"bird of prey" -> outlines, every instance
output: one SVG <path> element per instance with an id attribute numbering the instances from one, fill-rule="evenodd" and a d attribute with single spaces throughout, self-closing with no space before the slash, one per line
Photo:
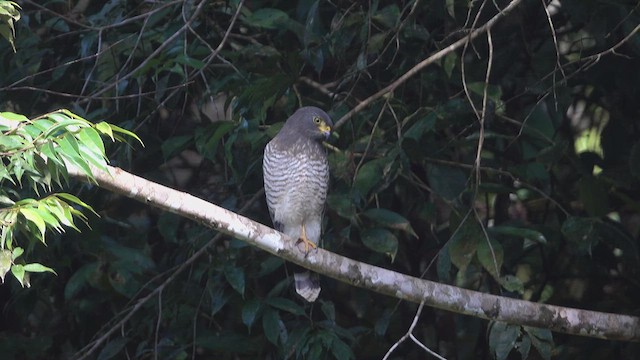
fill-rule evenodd
<path id="1" fill-rule="evenodd" d="M 322 145 L 323 141 L 328 139 L 333 123 L 327 113 L 317 107 L 302 107 L 289 117 L 279 132 L 265 147 L 263 162 L 264 185 L 267 203 L 275 229 L 303 243 L 306 254 L 312 248 L 316 248 L 321 236 L 322 219 L 328 189 L 329 169 L 326 149 Z M 309 302 L 315 301 L 320 292 L 319 278 L 317 274 L 304 273 L 294 273 L 296 292 Z"/>

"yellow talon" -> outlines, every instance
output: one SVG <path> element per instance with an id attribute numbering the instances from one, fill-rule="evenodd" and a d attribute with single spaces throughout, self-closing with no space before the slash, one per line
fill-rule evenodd
<path id="1" fill-rule="evenodd" d="M 304 224 L 303 224 L 301 228 L 301 235 L 298 241 L 299 242 L 303 242 L 304 244 L 305 249 L 305 253 L 309 253 L 310 248 L 316 249 L 317 245 L 308 239 L 306 235 L 306 232 Z"/>

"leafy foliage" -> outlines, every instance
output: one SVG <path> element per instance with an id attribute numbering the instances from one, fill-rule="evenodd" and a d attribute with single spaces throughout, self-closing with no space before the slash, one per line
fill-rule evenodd
<path id="1" fill-rule="evenodd" d="M 14 39 L 15 37 L 15 22 L 20 19 L 20 14 L 19 10 L 22 8 L 18 4 L 12 1 L 8 1 L 2 0 L 0 3 L 0 34 L 10 43 L 12 47 L 14 52 L 16 51 Z"/>
<path id="2" fill-rule="evenodd" d="M 67 166 L 77 166 L 88 178 L 94 179 L 90 166 L 105 170 L 107 160 L 101 134 L 114 138 L 122 139 L 119 133 L 138 138 L 131 132 L 103 122 L 95 125 L 67 110 L 59 110 L 30 120 L 24 116 L 9 112 L 0 112 L 0 155 L 7 160 L 0 164 L 0 202 L 7 206 L 0 209 L 0 221 L 2 228 L 0 235 L 0 279 L 4 282 L 5 275 L 10 271 L 22 286 L 30 286 L 29 273 L 46 271 L 56 273 L 52 269 L 37 263 L 21 264 L 19 257 L 24 253 L 24 249 L 16 244 L 16 233 L 24 234 L 26 239 L 35 239 L 45 244 L 45 235 L 47 230 L 54 230 L 61 234 L 64 230 L 63 225 L 78 230 L 74 223 L 74 218 L 87 219 L 74 205 L 93 211 L 89 206 L 74 195 L 64 193 L 54 194 L 39 200 L 27 198 L 16 201 L 11 198 L 20 198 L 20 193 L 5 184 L 10 181 L 14 188 L 23 186 L 23 179 L 28 180 L 28 187 L 37 193 L 41 190 L 50 191 L 55 183 L 61 187 L 63 179 L 68 182 Z"/>
<path id="3" fill-rule="evenodd" d="M 506 1 L 230 2 L 24 2 L 21 20 L 16 23 L 15 54 L 9 42 L 0 43 L 0 106 L 7 113 L 50 114 L 30 120 L 3 115 L 21 124 L 0 141 L 10 159 L 3 163 L 5 182 L 37 184 L 42 192 L 66 178 L 62 169 L 47 176 L 32 147 L 38 146 L 51 163 L 67 161 L 79 167 L 98 166 L 105 158 L 140 175 L 192 193 L 268 224 L 269 220 L 262 198 L 252 200 L 261 188 L 261 150 L 290 113 L 303 104 L 323 107 L 337 120 L 364 101 L 367 105 L 335 129 L 331 142 L 332 185 L 328 201 L 323 248 L 363 261 L 413 275 L 490 293 L 555 304 L 630 314 L 638 312 L 639 234 L 639 155 L 637 116 L 640 44 L 637 25 L 640 21 L 634 1 L 524 1 L 489 32 L 414 74 L 384 97 L 368 98 L 409 72 L 417 63 L 462 38 L 500 12 Z M 7 284 L 0 287 L 0 300 L 6 303 L 0 324 L 0 350 L 8 359 L 82 356 L 93 339 L 104 341 L 90 357 L 230 358 L 381 358 L 411 325 L 417 307 L 324 278 L 319 302 L 310 306 L 294 296 L 286 263 L 234 239 L 220 238 L 184 273 L 175 270 L 213 237 L 212 231 L 86 185 L 71 190 L 103 216 L 81 233 L 47 234 L 47 246 L 40 261 L 58 272 L 55 282 L 34 276 L 30 290 Z M 553 335 L 546 330 L 482 321 L 426 308 L 412 332 L 423 344 L 449 358 L 637 358 L 637 345 Z M 96 135 L 127 135 L 117 129 L 132 129 L 145 141 L 146 149 L 97 146 Z M 408 359 L 425 358 L 422 348 L 402 344 L 391 356 Z M 17 225 L 40 230 L 40 226 L 16 209 Z M 43 220 L 46 228 L 57 229 L 68 217 Z M 120 128 L 85 122 L 82 118 L 112 122 Z M 1 269 L 17 252 L 2 252 Z M 144 294 L 161 286 L 161 295 L 146 299 Z M 69 107 L 78 117 L 50 110 Z M 37 142 L 47 136 L 57 147 Z M 54 121 L 62 127 L 48 133 Z M 142 298 L 138 312 L 129 313 Z M 104 335 L 115 326 L 118 334 Z"/>

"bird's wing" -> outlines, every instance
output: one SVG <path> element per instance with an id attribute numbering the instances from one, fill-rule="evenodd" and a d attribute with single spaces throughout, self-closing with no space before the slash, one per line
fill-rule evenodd
<path id="1" fill-rule="evenodd" d="M 275 150 L 272 142 L 269 142 L 266 146 L 264 152 L 263 162 L 264 184 L 265 194 L 271 220 L 275 229 L 281 232 L 284 232 L 284 224 L 276 221 L 275 217 L 276 207 L 281 206 L 282 194 L 282 189 L 278 189 L 281 180 L 277 179 L 277 175 L 280 171 L 279 166 L 282 162 L 280 158 L 282 155 Z"/>

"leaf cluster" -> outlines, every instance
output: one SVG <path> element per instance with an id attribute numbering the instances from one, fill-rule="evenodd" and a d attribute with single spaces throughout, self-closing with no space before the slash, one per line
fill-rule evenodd
<path id="1" fill-rule="evenodd" d="M 0 237 L 0 255 L 2 264 L 0 268 L 0 279 L 4 282 L 5 275 L 10 271 L 22 286 L 30 286 L 29 273 L 46 271 L 56 273 L 50 268 L 38 263 L 22 264 L 19 258 L 25 250 L 17 244 L 17 235 L 21 234 L 28 240 L 34 240 L 46 244 L 45 237 L 47 230 L 53 230 L 58 233 L 63 233 L 65 225 L 79 231 L 74 222 L 75 217 L 87 222 L 87 218 L 74 205 L 92 211 L 91 207 L 75 196 L 67 193 L 52 194 L 41 199 L 23 198 L 18 189 L 26 186 L 37 194 L 41 191 L 51 192 L 54 185 L 61 186 L 69 183 L 67 166 L 76 166 L 90 179 L 94 178 L 90 166 L 106 171 L 107 160 L 101 134 L 113 138 L 123 139 L 120 134 L 137 137 L 127 130 L 102 122 L 95 125 L 67 110 L 63 109 L 30 119 L 24 116 L 9 112 L 0 112 L 0 156 L 4 159 L 0 165 L 0 202 L 3 206 L 0 210 L 0 222 L 2 226 Z"/>
<path id="2" fill-rule="evenodd" d="M 0 3 L 0 35 L 6 39 L 11 45 L 14 52 L 16 52 L 15 43 L 15 22 L 20 19 L 20 11 L 21 7 L 15 2 L 2 0 Z"/>

